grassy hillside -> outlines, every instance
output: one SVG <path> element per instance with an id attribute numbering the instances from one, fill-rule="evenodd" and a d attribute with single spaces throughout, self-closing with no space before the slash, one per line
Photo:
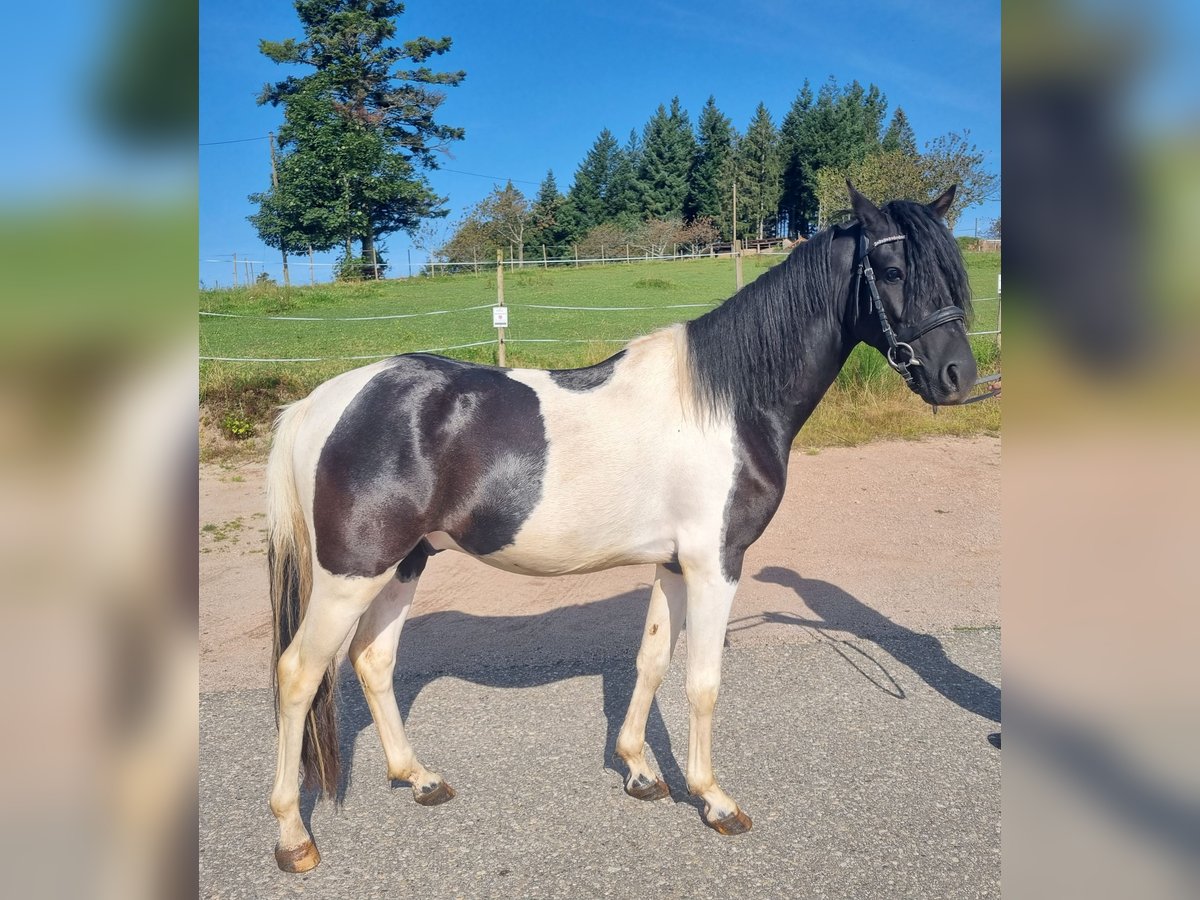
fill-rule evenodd
<path id="1" fill-rule="evenodd" d="M 201 316 L 200 356 L 286 358 L 381 356 L 494 339 L 489 308 L 496 298 L 495 271 L 486 274 L 431 277 L 358 284 L 331 284 L 284 289 L 270 285 L 200 292 L 200 311 L 237 315 L 335 318 L 427 314 L 379 321 L 289 321 Z M 591 364 L 608 356 L 630 338 L 703 313 L 733 293 L 733 265 L 727 258 L 505 272 L 505 299 L 510 308 L 508 365 L 561 368 Z M 875 352 L 860 346 L 797 443 L 807 446 L 859 443 L 871 439 L 941 433 L 969 433 L 999 428 L 999 404 L 985 403 L 931 415 Z M 274 406 L 301 397 L 326 378 L 370 360 L 331 360 L 289 363 L 201 362 L 200 384 L 206 429 L 206 455 L 259 451 Z M 994 298 L 999 253 L 970 253 L 966 257 L 975 297 Z M 994 338 L 974 338 L 982 371 L 992 371 L 998 364 Z M 447 356 L 494 363 L 494 345 L 444 351 Z M 972 331 L 995 328 L 996 302 L 979 302 Z M 746 281 L 753 280 L 781 257 L 746 257 L 744 267 Z M 537 310 L 527 305 L 595 307 L 643 307 L 635 310 Z M 241 430 L 250 440 L 230 439 Z M 569 343 L 538 343 L 549 338 Z"/>

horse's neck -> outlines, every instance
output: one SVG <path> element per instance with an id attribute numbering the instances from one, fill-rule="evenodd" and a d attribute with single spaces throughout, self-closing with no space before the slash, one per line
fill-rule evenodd
<path id="1" fill-rule="evenodd" d="M 764 428 L 771 432 L 780 452 L 786 455 L 798 433 L 832 385 L 856 343 L 846 335 L 842 329 L 837 329 L 829 337 L 828 341 L 812 347 L 805 359 L 804 369 L 791 391 L 773 404 L 757 411 L 757 415 L 743 418 L 749 427 Z"/>

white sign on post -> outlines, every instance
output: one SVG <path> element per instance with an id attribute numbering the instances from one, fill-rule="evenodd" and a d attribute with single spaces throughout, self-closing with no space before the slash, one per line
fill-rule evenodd
<path id="1" fill-rule="evenodd" d="M 496 306 L 492 308 L 493 327 L 498 328 L 508 327 L 508 307 Z"/>

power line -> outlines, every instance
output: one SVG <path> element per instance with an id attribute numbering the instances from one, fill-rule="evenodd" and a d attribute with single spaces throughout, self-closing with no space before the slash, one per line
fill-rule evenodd
<path id="1" fill-rule="evenodd" d="M 206 142 L 200 142 L 198 146 L 208 146 L 249 142 L 268 139 L 268 135 L 263 135 L 263 136 L 240 139 L 226 140 Z"/>
<path id="2" fill-rule="evenodd" d="M 495 181 L 510 181 L 516 183 L 522 183 L 531 185 L 540 186 L 540 182 L 531 180 L 484 174 L 453 169 L 439 166 L 432 171 L 443 171 L 475 177 L 484 178 Z M 210 146 L 242 143 L 268 139 L 268 134 L 263 136 L 241 139 L 201 142 L 199 146 Z"/>
<path id="3" fill-rule="evenodd" d="M 540 186 L 540 182 L 522 179 L 476 173 L 441 167 L 439 167 L 433 171 L 442 171 L 471 176 L 489 179 L 495 181 L 508 181 Z"/>

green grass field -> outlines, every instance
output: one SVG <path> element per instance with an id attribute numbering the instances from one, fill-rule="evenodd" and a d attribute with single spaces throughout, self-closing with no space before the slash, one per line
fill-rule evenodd
<path id="1" fill-rule="evenodd" d="M 286 289 L 268 285 L 200 292 L 200 311 L 249 316 L 362 317 L 449 311 L 441 314 L 377 321 L 288 321 L 200 316 L 200 356 L 284 359 L 381 356 L 495 339 L 489 308 L 497 299 L 494 269 L 486 274 L 427 277 L 369 283 L 329 284 Z M 615 352 L 625 341 L 669 324 L 698 316 L 733 293 L 733 262 L 725 258 L 505 271 L 505 298 L 510 310 L 508 365 L 560 369 L 591 364 Z M 935 433 L 971 433 L 999 428 L 998 404 L 986 402 L 932 417 L 872 349 L 859 347 L 840 376 L 837 384 L 797 442 L 809 446 L 852 444 L 880 437 L 909 437 Z M 201 362 L 201 400 L 212 431 L 230 436 L 226 421 L 250 423 L 254 436 L 265 436 L 273 407 L 305 394 L 324 379 L 370 360 L 332 360 L 294 363 Z M 976 298 L 994 298 L 1000 253 L 968 253 L 966 260 Z M 973 338 L 981 372 L 994 371 L 999 361 L 994 337 Z M 980 300 L 971 330 L 995 329 L 997 302 Z M 494 364 L 494 345 L 444 351 L 445 355 Z M 744 276 L 749 282 L 782 258 L 746 256 Z M 532 310 L 527 304 L 591 307 L 647 307 L 628 311 Z M 233 442 L 261 449 L 254 440 Z M 548 339 L 570 343 L 536 343 Z M 218 456 L 222 447 L 208 448 Z"/>

